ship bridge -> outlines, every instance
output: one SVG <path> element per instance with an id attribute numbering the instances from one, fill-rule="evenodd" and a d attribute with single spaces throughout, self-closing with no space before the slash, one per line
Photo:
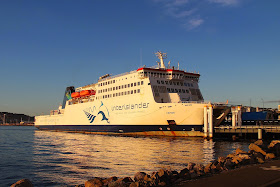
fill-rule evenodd
<path id="1" fill-rule="evenodd" d="M 178 68 L 170 67 L 170 61 L 167 68 L 162 60 L 166 58 L 166 53 L 158 52 L 156 54 L 161 62 L 158 62 L 158 66 L 152 67 L 142 67 L 136 70 L 140 79 L 150 78 L 150 84 L 152 88 L 154 98 L 156 102 L 161 103 L 172 103 L 197 101 L 201 102 L 203 101 L 203 97 L 198 86 L 199 78 L 201 74 L 193 72 L 188 72 L 179 69 L 179 64 Z"/>

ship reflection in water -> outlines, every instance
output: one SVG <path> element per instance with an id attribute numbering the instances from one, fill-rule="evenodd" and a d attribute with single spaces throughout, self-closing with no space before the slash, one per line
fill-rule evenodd
<path id="1" fill-rule="evenodd" d="M 205 164 L 220 156 L 224 156 L 237 148 L 246 150 L 248 143 L 219 142 L 209 141 L 199 138 L 170 138 L 126 137 L 113 136 L 91 135 L 71 133 L 39 131 L 35 131 L 33 155 L 33 165 L 37 168 L 35 173 L 36 179 L 35 183 L 43 183 L 47 185 L 54 184 L 63 184 L 70 185 L 81 184 L 93 177 L 108 177 L 115 176 L 119 177 L 128 176 L 132 176 L 139 171 L 143 171 L 150 174 L 152 172 L 164 167 L 171 167 L 171 169 L 179 171 L 185 167 L 188 162 Z"/>

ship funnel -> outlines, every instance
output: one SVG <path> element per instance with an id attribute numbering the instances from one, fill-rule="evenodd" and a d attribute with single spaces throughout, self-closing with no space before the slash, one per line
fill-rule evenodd
<path id="1" fill-rule="evenodd" d="M 71 99 L 71 93 L 75 92 L 75 90 L 74 86 L 71 86 L 66 88 L 63 101 L 62 106 L 61 108 L 64 109 L 66 104 L 66 101 L 70 99 Z"/>

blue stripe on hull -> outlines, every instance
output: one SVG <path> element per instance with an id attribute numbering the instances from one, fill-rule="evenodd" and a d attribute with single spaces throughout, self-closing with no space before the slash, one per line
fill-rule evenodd
<path id="1" fill-rule="evenodd" d="M 43 130 L 50 130 L 65 131 L 69 131 L 78 132 L 76 131 L 85 132 L 110 132 L 115 133 L 122 132 L 126 133 L 133 132 L 138 132 L 159 131 L 165 131 L 169 130 L 174 131 L 202 131 L 203 126 L 201 125 L 176 125 L 172 126 L 166 125 L 35 125 L 38 129 Z"/>

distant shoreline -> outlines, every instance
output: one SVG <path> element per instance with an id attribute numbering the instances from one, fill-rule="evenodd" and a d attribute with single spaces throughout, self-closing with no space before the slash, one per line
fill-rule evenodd
<path id="1" fill-rule="evenodd" d="M 34 126 L 34 123 L 27 123 L 23 124 L 17 123 L 8 123 L 4 124 L 0 124 L 0 126 Z"/>

